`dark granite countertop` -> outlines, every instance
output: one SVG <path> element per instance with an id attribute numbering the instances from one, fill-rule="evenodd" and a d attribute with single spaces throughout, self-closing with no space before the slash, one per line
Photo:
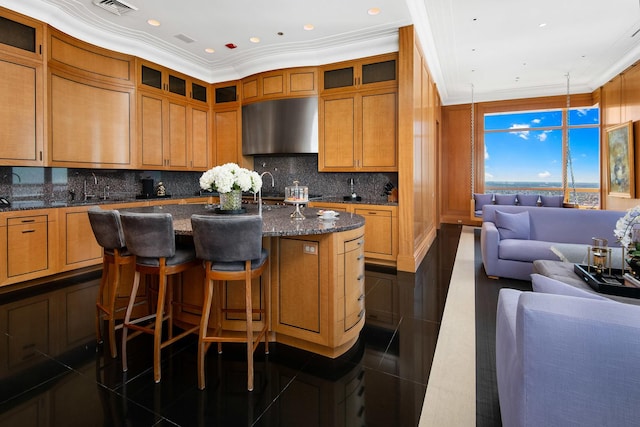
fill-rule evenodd
<path id="1" fill-rule="evenodd" d="M 161 198 L 138 199 L 133 197 L 129 198 L 107 199 L 95 198 L 84 201 L 79 200 L 71 201 L 60 201 L 40 199 L 18 200 L 14 200 L 10 207 L 6 207 L 0 208 L 0 212 L 6 212 L 24 210 L 71 207 L 88 206 L 123 203 L 160 200 L 167 200 L 167 198 Z M 316 202 L 360 204 L 382 205 L 389 206 L 397 206 L 398 202 L 389 202 L 381 198 L 364 198 L 358 201 L 354 200 L 345 200 L 341 197 L 335 196 L 318 197 L 311 202 Z M 207 197 L 207 195 L 174 195 L 170 198 L 174 200 Z M 265 197 L 265 200 L 275 200 L 275 199 Z"/>
<path id="2" fill-rule="evenodd" d="M 310 208 L 301 209 L 306 218 L 302 220 L 294 220 L 290 216 L 296 207 L 288 205 L 279 205 L 275 206 L 263 206 L 263 236 L 291 236 L 321 234 L 345 231 L 358 228 L 364 225 L 364 217 L 350 213 L 341 212 L 337 218 L 330 220 L 323 220 L 318 217 L 318 209 Z M 142 213 L 159 212 L 170 213 L 174 219 L 174 229 L 177 235 L 191 235 L 192 231 L 190 218 L 192 214 L 220 215 L 214 212 L 215 205 L 185 204 L 181 205 L 167 205 L 121 209 L 122 212 L 138 212 Z M 246 215 L 258 215 L 258 206 L 254 204 L 242 205 L 246 210 Z"/>

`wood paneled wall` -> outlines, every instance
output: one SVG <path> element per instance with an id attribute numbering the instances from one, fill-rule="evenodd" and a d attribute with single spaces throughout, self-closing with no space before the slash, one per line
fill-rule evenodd
<path id="1" fill-rule="evenodd" d="M 609 169 L 606 157 L 601 159 L 601 171 L 603 208 L 611 210 L 625 210 L 640 204 L 640 80 L 640 63 L 636 63 L 599 89 L 599 96 L 601 104 L 602 131 L 601 136 L 602 143 L 606 145 L 606 128 L 630 121 L 634 122 L 635 182 L 635 198 L 625 198 L 609 196 Z"/>
<path id="2" fill-rule="evenodd" d="M 470 203 L 472 197 L 471 170 L 471 104 L 458 105 L 442 107 L 442 140 L 440 158 L 441 206 L 440 217 L 441 223 L 460 223 L 470 225 L 477 225 L 481 222 L 471 220 Z M 538 109 L 565 108 L 567 101 L 566 96 L 555 96 L 480 103 L 474 104 L 475 111 L 474 176 L 474 192 L 479 193 L 484 192 L 484 149 L 483 136 L 484 132 L 483 121 L 484 115 L 489 113 Z M 571 107 L 588 106 L 594 105 L 597 101 L 597 94 L 575 94 L 570 97 Z"/>
<path id="3" fill-rule="evenodd" d="M 399 252 L 397 260 L 397 270 L 415 272 L 435 238 L 438 226 L 437 181 L 438 174 L 437 149 L 439 137 L 440 103 L 437 91 L 424 57 L 423 51 L 416 37 L 413 26 L 399 28 L 399 68 L 398 143 L 399 165 L 398 175 L 399 189 Z"/>

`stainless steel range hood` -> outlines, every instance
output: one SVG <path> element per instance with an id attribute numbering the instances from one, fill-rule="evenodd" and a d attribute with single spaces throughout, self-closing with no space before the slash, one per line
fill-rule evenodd
<path id="1" fill-rule="evenodd" d="M 309 98 L 298 98 L 271 100 L 249 104 L 242 107 L 242 149 L 243 155 L 275 154 L 303 154 L 318 153 L 318 100 L 316 96 Z"/>

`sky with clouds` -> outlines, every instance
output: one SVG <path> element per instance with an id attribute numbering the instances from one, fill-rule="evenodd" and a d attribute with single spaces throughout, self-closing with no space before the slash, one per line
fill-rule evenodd
<path id="1" fill-rule="evenodd" d="M 562 141 L 562 112 L 558 110 L 485 115 L 485 124 L 485 181 L 510 182 L 543 182 L 555 183 L 562 182 L 562 156 L 563 152 Z M 599 147 L 599 113 L 597 108 L 571 110 L 569 117 L 569 126 L 583 126 L 571 129 L 569 135 L 570 149 L 574 175 L 576 183 L 597 183 L 599 179 L 600 152 Z M 597 125 L 594 127 L 585 127 L 589 125 Z"/>

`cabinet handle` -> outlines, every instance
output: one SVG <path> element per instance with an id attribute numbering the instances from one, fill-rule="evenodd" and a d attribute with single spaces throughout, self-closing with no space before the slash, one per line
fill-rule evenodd
<path id="1" fill-rule="evenodd" d="M 21 223 L 34 223 L 35 221 L 35 219 L 25 219 L 21 220 Z"/>
<path id="2" fill-rule="evenodd" d="M 358 301 L 360 301 L 364 300 L 364 296 L 365 298 L 364 294 L 362 294 L 358 297 Z"/>
<path id="3" fill-rule="evenodd" d="M 364 257 L 365 256 L 361 255 L 357 257 L 357 261 L 361 261 Z"/>
<path id="4" fill-rule="evenodd" d="M 39 153 L 40 161 L 44 160 L 43 159 L 43 153 L 41 150 Z"/>
<path id="5" fill-rule="evenodd" d="M 360 239 L 357 243 L 357 245 L 362 245 L 363 243 L 362 239 L 361 241 Z"/>
<path id="6" fill-rule="evenodd" d="M 364 276 L 363 275 L 359 275 L 357 278 L 358 281 L 361 281 L 362 280 Z"/>
<path id="7" fill-rule="evenodd" d="M 362 396 L 363 392 L 364 394 L 365 389 L 365 388 L 366 387 L 362 386 L 359 391 L 358 394 L 358 396 Z"/>
<path id="8" fill-rule="evenodd" d="M 363 309 L 359 312 L 358 317 L 358 318 L 362 318 L 365 312 L 365 309 Z"/>
<path id="9" fill-rule="evenodd" d="M 32 229 L 33 230 L 23 230 L 22 232 L 23 234 L 28 233 L 32 233 L 36 231 Z"/>
<path id="10" fill-rule="evenodd" d="M 366 214 L 371 215 L 377 215 L 377 212 L 370 211 Z"/>

